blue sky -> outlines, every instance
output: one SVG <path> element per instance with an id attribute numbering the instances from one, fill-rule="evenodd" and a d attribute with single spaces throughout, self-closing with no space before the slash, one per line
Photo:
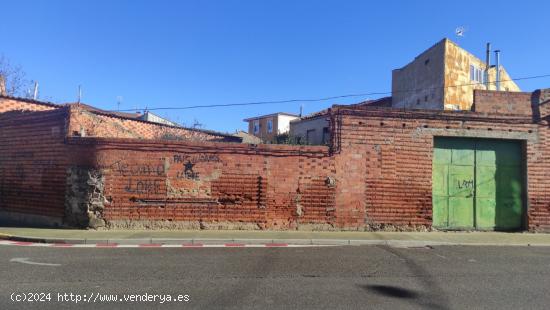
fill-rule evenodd
<path id="1" fill-rule="evenodd" d="M 391 70 L 403 66 L 420 53 L 444 37 L 448 37 L 479 57 L 484 57 L 485 42 L 489 41 L 502 51 L 501 61 L 513 78 L 550 73 L 550 18 L 543 14 L 550 11 L 550 1 L 296 1 L 52 1 L 1 1 L 0 54 L 23 67 L 29 79 L 39 80 L 41 97 L 58 103 L 76 101 L 78 84 L 83 86 L 83 101 L 104 109 L 117 109 L 117 97 L 122 96 L 121 109 L 189 106 L 322 97 L 355 93 L 391 91 Z M 279 111 L 299 113 L 300 103 L 171 111 L 161 111 L 157 113 L 190 126 L 196 119 L 207 128 L 229 132 L 246 127 L 243 118 Z M 302 103 L 306 114 L 338 103 L 351 103 L 374 97 Z M 517 82 L 524 91 L 550 87 L 550 78 Z M 464 37 L 455 37 L 455 30 L 460 25 L 467 29 Z"/>

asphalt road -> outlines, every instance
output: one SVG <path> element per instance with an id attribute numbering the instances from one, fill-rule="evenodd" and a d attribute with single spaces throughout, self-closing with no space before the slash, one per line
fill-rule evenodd
<path id="1" fill-rule="evenodd" d="M 550 247 L 462 247 L 456 246 L 408 249 L 379 246 L 355 246 L 308 248 L 233 248 L 109 249 L 41 248 L 0 246 L 0 309 L 266 309 L 482 309 L 550 309 Z M 117 298 L 124 301 L 99 302 L 104 295 L 118 294 Z M 189 301 L 175 301 L 160 303 L 162 296 L 167 295 Z M 134 298 L 148 298 L 152 301 L 125 301 L 129 294 L 138 294 Z M 21 298 L 28 297 L 45 301 L 15 302 L 10 299 Z M 59 293 L 63 295 L 68 301 L 59 300 Z M 44 263 L 53 265 L 38 265 L 32 263 Z M 96 299 L 89 302 L 82 299 Z"/>

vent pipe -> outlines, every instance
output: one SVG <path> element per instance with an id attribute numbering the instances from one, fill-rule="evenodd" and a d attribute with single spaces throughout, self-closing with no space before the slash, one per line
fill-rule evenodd
<path id="1" fill-rule="evenodd" d="M 500 50 L 495 50 L 495 60 L 496 78 L 496 90 L 499 91 L 500 91 L 500 79 Z"/>
<path id="2" fill-rule="evenodd" d="M 486 89 L 489 90 L 490 83 L 489 78 L 490 61 L 491 43 L 488 42 L 486 45 L 486 60 L 485 77 L 485 81 Z"/>

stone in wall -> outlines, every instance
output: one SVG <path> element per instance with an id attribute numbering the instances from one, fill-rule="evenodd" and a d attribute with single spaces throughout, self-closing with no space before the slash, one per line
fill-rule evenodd
<path id="1" fill-rule="evenodd" d="M 104 195 L 104 177 L 99 170 L 90 167 L 72 166 L 67 169 L 67 183 L 65 205 L 65 213 L 64 224 L 68 226 L 84 227 L 89 228 L 96 228 L 105 226 L 105 222 L 103 216 L 104 205 L 107 201 Z"/>

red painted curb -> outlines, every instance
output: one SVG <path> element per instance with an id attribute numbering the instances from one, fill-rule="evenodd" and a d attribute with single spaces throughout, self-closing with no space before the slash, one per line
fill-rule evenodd
<path id="1" fill-rule="evenodd" d="M 19 241 L 16 241 L 12 242 L 12 244 L 22 246 L 32 245 L 35 243 L 31 242 Z"/>

